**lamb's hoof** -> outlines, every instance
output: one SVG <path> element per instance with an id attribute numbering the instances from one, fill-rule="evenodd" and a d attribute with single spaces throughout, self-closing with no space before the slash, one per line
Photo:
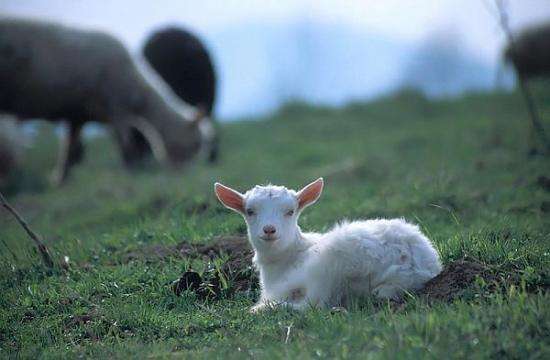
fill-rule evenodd
<path id="1" fill-rule="evenodd" d="M 332 307 L 330 311 L 334 314 L 338 313 L 343 314 L 347 314 L 348 312 L 349 311 L 345 308 L 340 306 L 334 306 L 336 307 Z"/>

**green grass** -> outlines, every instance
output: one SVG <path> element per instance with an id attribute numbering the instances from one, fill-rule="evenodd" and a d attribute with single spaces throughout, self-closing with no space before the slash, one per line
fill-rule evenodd
<path id="1" fill-rule="evenodd" d="M 488 357 L 543 358 L 550 357 L 550 217 L 541 204 L 550 201 L 550 192 L 537 185 L 538 176 L 550 176 L 549 157 L 527 157 L 527 121 L 524 107 L 518 94 L 471 95 L 455 100 L 432 102 L 410 91 L 368 104 L 352 104 L 342 109 L 314 108 L 294 103 L 265 120 L 223 124 L 221 164 L 209 167 L 201 160 L 181 171 L 147 170 L 125 173 L 110 139 L 95 139 L 89 142 L 87 158 L 63 189 L 48 188 L 47 175 L 55 163 L 56 143 L 49 127 L 43 125 L 36 145 L 25 153 L 25 167 L 8 199 L 45 239 L 56 258 L 70 257 L 71 269 L 46 274 L 31 243 L 6 211 L 0 211 L 0 357 L 56 358 L 60 356 L 128 357 L 171 356 L 210 358 L 331 358 L 335 357 L 406 358 L 484 358 Z M 497 288 L 478 283 L 462 298 L 449 304 L 410 296 L 401 309 L 366 299 L 345 314 L 319 310 L 297 313 L 285 309 L 254 315 L 247 312 L 258 294 L 241 293 L 219 300 L 201 300 L 190 294 L 176 298 L 168 284 L 186 270 L 189 262 L 178 259 L 124 261 L 126 253 L 154 245 L 174 245 L 184 240 L 204 244 L 215 236 L 244 233 L 244 221 L 218 204 L 212 192 L 214 180 L 244 190 L 258 183 L 270 182 L 296 188 L 324 175 L 327 187 L 320 201 L 301 216 L 303 229 L 323 231 L 342 218 L 402 217 L 419 224 L 434 242 L 445 264 L 468 255 L 516 279 Z M 544 119 L 550 119 L 550 100 L 546 87 L 537 93 Z"/>

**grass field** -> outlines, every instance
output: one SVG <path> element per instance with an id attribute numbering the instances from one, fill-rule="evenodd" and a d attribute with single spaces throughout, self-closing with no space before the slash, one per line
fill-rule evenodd
<path id="1" fill-rule="evenodd" d="M 339 110 L 291 105 L 263 121 L 244 121 L 222 125 L 222 161 L 214 167 L 199 161 L 182 171 L 162 171 L 153 168 L 132 173 L 124 172 L 110 138 L 89 140 L 87 158 L 62 190 L 47 186 L 47 177 L 56 160 L 56 140 L 48 126 L 42 126 L 36 143 L 24 156 L 25 169 L 16 186 L 9 188 L 9 200 L 44 238 L 57 259 L 68 256 L 71 270 L 46 273 L 30 242 L 6 211 L 0 211 L 0 357 L 55 358 L 62 356 L 127 357 L 270 358 L 419 358 L 550 358 L 550 191 L 537 179 L 550 176 L 550 158 L 541 156 L 528 157 L 526 112 L 518 94 L 471 95 L 455 100 L 432 102 L 413 92 L 405 92 L 367 104 L 353 104 Z M 377 303 L 365 298 L 346 313 L 311 309 L 302 314 L 284 309 L 253 315 L 248 312 L 258 292 L 227 292 L 219 299 L 202 299 L 189 291 L 176 298 L 169 285 L 191 266 L 199 272 L 209 269 L 205 261 L 174 256 L 149 256 L 152 249 L 169 248 L 183 241 L 200 244 L 219 236 L 244 234 L 243 220 L 216 203 L 212 182 L 219 180 L 243 191 L 255 184 L 270 182 L 296 188 L 324 175 L 327 186 L 321 200 L 302 215 L 301 224 L 304 230 L 325 230 L 341 218 L 403 217 L 420 225 L 437 247 L 445 264 L 467 257 L 485 264 L 500 280 L 490 283 L 478 278 L 453 301 L 431 301 L 423 296 L 409 295 L 403 304 Z M 543 87 L 537 96 L 547 125 L 550 114 L 548 87 Z"/>

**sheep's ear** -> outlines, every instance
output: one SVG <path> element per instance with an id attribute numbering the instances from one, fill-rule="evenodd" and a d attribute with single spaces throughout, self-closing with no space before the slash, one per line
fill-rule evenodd
<path id="1" fill-rule="evenodd" d="M 242 214 L 244 213 L 244 196 L 239 192 L 221 184 L 216 182 L 215 185 L 215 191 L 216 195 L 222 204 L 228 208 L 233 210 Z"/>
<path id="2" fill-rule="evenodd" d="M 297 195 L 298 203 L 298 209 L 300 210 L 316 202 L 320 196 L 322 192 L 324 184 L 323 178 L 320 178 L 315 181 L 309 184 L 299 191 Z"/>

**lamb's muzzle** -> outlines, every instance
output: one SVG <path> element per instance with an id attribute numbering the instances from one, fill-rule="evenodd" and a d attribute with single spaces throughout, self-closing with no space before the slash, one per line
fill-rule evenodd
<path id="1" fill-rule="evenodd" d="M 341 223 L 326 233 L 303 233 L 298 225 L 298 219 L 302 210 L 317 201 L 321 194 L 325 182 L 320 178 L 297 192 L 281 186 L 257 186 L 243 194 L 219 183 L 215 183 L 215 191 L 218 198 L 225 206 L 241 214 L 247 223 L 248 236 L 255 253 L 254 262 L 260 274 L 261 298 L 251 311 L 256 311 L 271 305 L 284 304 L 296 309 L 303 309 L 309 306 L 328 307 L 347 305 L 350 299 L 371 296 L 387 299 L 398 299 L 404 292 L 417 290 L 441 271 L 439 256 L 431 243 L 416 225 L 411 224 L 402 219 L 387 219 L 365 220 Z M 266 241 L 267 233 L 276 235 L 276 241 Z"/>

